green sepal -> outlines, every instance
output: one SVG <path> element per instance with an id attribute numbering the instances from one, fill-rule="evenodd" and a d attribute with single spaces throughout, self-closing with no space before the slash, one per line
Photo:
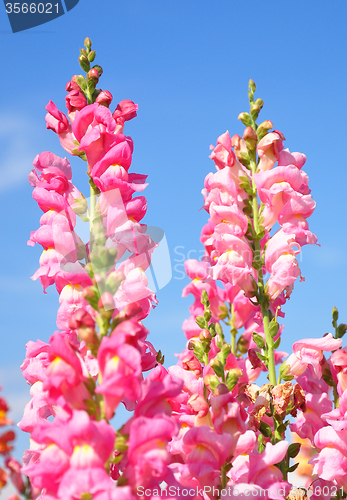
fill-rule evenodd
<path id="1" fill-rule="evenodd" d="M 203 329 L 207 328 L 208 325 L 206 321 L 203 316 L 197 316 L 195 321 L 199 327 L 199 328 Z"/>
<path id="2" fill-rule="evenodd" d="M 161 352 L 161 350 L 159 350 L 156 357 L 156 361 L 160 364 L 163 365 L 164 363 L 164 356 Z"/>
<path id="3" fill-rule="evenodd" d="M 277 319 L 273 318 L 270 323 L 269 328 L 269 332 L 271 336 L 271 337 L 275 337 L 277 334 L 279 329 L 279 325 L 276 320 Z"/>
<path id="4" fill-rule="evenodd" d="M 252 336 L 255 343 L 260 349 L 264 349 L 266 344 L 262 336 L 255 332 L 254 332 Z"/>

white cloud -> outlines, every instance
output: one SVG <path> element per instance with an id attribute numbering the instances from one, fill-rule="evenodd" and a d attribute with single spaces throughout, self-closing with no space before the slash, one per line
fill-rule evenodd
<path id="1" fill-rule="evenodd" d="M 9 115 L 3 114 L 1 118 L 0 127 L 0 174 L 1 178 L 0 191 L 14 187 L 27 181 L 27 176 L 32 166 L 32 162 L 36 155 L 35 150 L 35 125 L 25 117 L 20 115 Z"/>

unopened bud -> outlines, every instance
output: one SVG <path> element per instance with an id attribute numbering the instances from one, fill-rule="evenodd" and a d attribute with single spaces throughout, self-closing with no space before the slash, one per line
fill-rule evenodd
<path id="1" fill-rule="evenodd" d="M 101 66 L 99 65 L 94 65 L 92 69 L 96 69 L 98 72 L 99 77 L 103 74 L 103 70 Z"/>
<path id="2" fill-rule="evenodd" d="M 141 306 L 138 302 L 134 302 L 130 304 L 129 304 L 123 308 L 119 315 L 118 314 L 118 319 L 121 321 L 127 320 L 135 317 L 139 315 L 143 315 L 143 310 Z"/>
<path id="3" fill-rule="evenodd" d="M 84 41 L 84 46 L 88 49 L 90 49 L 92 45 L 92 42 L 89 37 L 86 37 Z"/>
<path id="4" fill-rule="evenodd" d="M 107 91 L 101 91 L 99 95 L 97 97 L 95 102 L 96 102 L 101 105 L 103 105 L 107 107 L 111 104 L 113 97 L 111 93 L 111 92 Z"/>
<path id="5" fill-rule="evenodd" d="M 229 393 L 229 390 L 226 385 L 221 383 L 221 384 L 218 385 L 215 391 L 215 395 L 221 395 Z"/>
<path id="6" fill-rule="evenodd" d="M 96 68 L 93 68 L 89 70 L 87 74 L 87 79 L 90 80 L 94 80 L 98 81 L 99 77 L 99 74 Z"/>
<path id="7" fill-rule="evenodd" d="M 94 287 L 88 287 L 83 290 L 82 295 L 87 301 L 94 309 L 98 309 L 97 302 L 98 304 L 98 295 L 94 289 L 92 288 Z"/>
<path id="8" fill-rule="evenodd" d="M 231 351 L 231 347 L 230 344 L 224 344 L 219 354 L 220 354 L 223 359 L 226 360 L 226 358 L 230 355 Z"/>
<path id="9" fill-rule="evenodd" d="M 259 125 L 257 129 L 257 135 L 259 140 L 263 138 L 268 132 L 269 130 L 273 128 L 273 125 L 271 121 L 270 120 L 266 120 Z"/>
<path id="10" fill-rule="evenodd" d="M 124 274 L 120 271 L 112 271 L 107 277 L 106 282 L 106 286 L 108 290 L 109 291 L 113 294 L 116 292 L 120 284 L 124 279 Z"/>
<path id="11" fill-rule="evenodd" d="M 252 151 L 255 150 L 257 141 L 258 139 L 257 135 L 255 131 L 252 127 L 248 127 L 244 130 L 243 137 L 243 138 L 245 142 L 248 149 Z"/>
<path id="12" fill-rule="evenodd" d="M 100 310 L 102 308 L 106 311 L 113 310 L 115 307 L 114 299 L 112 294 L 109 292 L 104 292 L 98 302 L 98 306 Z"/>
<path id="13" fill-rule="evenodd" d="M 210 365 L 213 370 L 218 377 L 222 377 L 224 374 L 224 367 L 220 360 L 219 360 L 215 358 L 211 360 Z"/>
<path id="14" fill-rule="evenodd" d="M 205 342 L 210 343 L 212 339 L 211 333 L 206 329 L 205 329 L 200 333 L 199 338 L 199 339 L 201 342 Z"/>
<path id="15" fill-rule="evenodd" d="M 214 375 L 206 375 L 204 378 L 204 384 L 214 393 L 219 385 L 220 385 L 220 380 Z"/>
<path id="16" fill-rule="evenodd" d="M 224 304 L 220 306 L 219 305 L 219 309 L 220 313 L 218 314 L 218 318 L 222 320 L 226 318 L 228 315 L 228 309 L 226 305 Z"/>
<path id="17" fill-rule="evenodd" d="M 85 77 L 81 75 L 74 75 L 72 79 L 73 82 L 74 80 L 77 84 L 82 90 L 86 90 L 87 86 L 87 83 Z"/>
<path id="18" fill-rule="evenodd" d="M 249 81 L 249 89 L 254 93 L 256 90 L 256 86 L 255 82 L 251 79 Z"/>
<path id="19" fill-rule="evenodd" d="M 244 112 L 239 114 L 238 119 L 247 127 L 251 126 L 252 122 L 251 117 L 248 113 Z"/>
<path id="20" fill-rule="evenodd" d="M 86 72 L 88 72 L 90 69 L 90 63 L 86 55 L 85 56 L 84 54 L 79 57 L 79 62 L 82 69 Z"/>
<path id="21" fill-rule="evenodd" d="M 89 62 L 93 62 L 95 58 L 96 54 L 96 52 L 95 51 L 91 51 L 88 55 L 88 58 Z"/>
<path id="22" fill-rule="evenodd" d="M 82 308 L 80 309 L 79 309 L 75 312 L 73 314 L 69 320 L 69 327 L 72 329 L 77 329 L 81 327 L 82 326 L 94 327 L 95 326 L 95 322 L 91 315 L 84 309 Z"/>
<path id="23" fill-rule="evenodd" d="M 127 445 L 128 439 L 128 437 L 129 436 L 120 434 L 120 435 L 117 436 L 115 442 L 115 449 L 120 452 L 122 453 L 126 452 L 128 448 L 128 443 Z"/>
<path id="24" fill-rule="evenodd" d="M 249 340 L 247 340 L 242 334 L 241 336 L 238 340 L 237 344 L 237 348 L 240 353 L 243 354 L 247 353 L 249 344 Z"/>
<path id="25" fill-rule="evenodd" d="M 190 351 L 184 358 L 182 361 L 182 368 L 187 371 L 193 371 L 198 377 L 202 372 L 202 368 L 201 364 L 194 354 Z"/>
<path id="26" fill-rule="evenodd" d="M 85 342 L 87 346 L 91 346 L 96 344 L 96 340 L 97 338 L 95 329 L 90 327 L 83 327 L 85 326 L 78 328 L 78 332 L 79 338 Z"/>

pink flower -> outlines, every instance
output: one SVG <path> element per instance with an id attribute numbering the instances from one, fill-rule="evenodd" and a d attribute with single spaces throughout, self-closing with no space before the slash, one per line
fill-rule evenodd
<path id="1" fill-rule="evenodd" d="M 234 398 L 230 392 L 215 396 L 211 398 L 211 415 L 215 431 L 220 434 L 224 434 L 226 433 L 230 435 L 232 440 L 231 447 L 229 451 L 230 455 L 233 455 L 239 438 L 246 430 L 245 422 L 247 418 L 247 414 L 238 401 Z"/>
<path id="2" fill-rule="evenodd" d="M 50 340 L 49 358 L 51 362 L 46 371 L 47 376 L 44 382 L 43 388 L 49 392 L 49 400 L 58 403 L 61 407 L 80 409 L 86 408 L 85 401 L 91 398 L 85 384 L 88 378 L 88 373 L 77 353 L 62 333 L 56 331 Z"/>
<path id="3" fill-rule="evenodd" d="M 104 395 L 106 417 L 110 419 L 118 405 L 125 397 L 131 400 L 136 400 L 139 394 L 141 370 L 141 356 L 139 351 L 131 345 L 127 344 L 120 345 L 117 336 L 115 335 L 110 338 L 104 337 L 98 352 L 98 360 L 102 377 L 102 383 L 96 388 L 96 392 Z"/>
<path id="4" fill-rule="evenodd" d="M 291 431 L 295 432 L 303 439 L 308 438 L 312 442 L 317 431 L 326 425 L 322 414 L 328 414 L 327 412 L 331 411 L 332 407 L 332 403 L 326 393 L 320 394 L 316 394 L 306 393 L 305 398 L 306 412 L 300 412 L 293 424 L 290 424 Z"/>
<path id="5" fill-rule="evenodd" d="M 152 418 L 149 418 L 141 416 L 133 420 L 130 430 L 130 434 L 128 444 L 128 456 L 129 465 L 123 474 L 134 487 L 140 486 L 147 487 L 154 478 L 156 484 L 173 475 L 168 467 L 171 461 L 171 457 L 167 449 L 167 444 L 177 433 L 178 427 L 175 421 L 171 418 L 164 415 Z"/>
<path id="6" fill-rule="evenodd" d="M 286 363 L 289 367 L 288 374 L 296 376 L 302 374 L 308 366 L 312 372 L 316 377 L 320 378 L 322 374 L 321 364 L 320 363 L 323 359 L 323 351 L 333 351 L 340 348 L 342 344 L 342 339 L 334 339 L 331 333 L 327 333 L 323 338 L 317 339 L 304 339 L 294 343 L 293 346 L 293 353 L 286 361 Z"/>
<path id="7" fill-rule="evenodd" d="M 261 160 L 260 160 L 258 168 L 261 171 L 266 171 L 272 169 L 279 157 L 280 152 L 283 150 L 283 141 L 285 139 L 282 133 L 278 131 L 273 131 L 273 132 L 266 134 L 259 142 L 257 146 L 257 152 Z"/>
<path id="8" fill-rule="evenodd" d="M 48 111 L 45 118 L 47 126 L 47 129 L 50 129 L 57 133 L 60 140 L 62 146 L 65 150 L 71 154 L 78 154 L 77 147 L 74 142 L 75 141 L 75 137 L 72 131 L 71 126 L 65 114 L 59 111 L 56 106 L 52 101 L 49 101 L 45 109 Z"/>
<path id="9" fill-rule="evenodd" d="M 217 485 L 220 474 L 220 469 L 229 456 L 232 439 L 230 435 L 225 433 L 221 435 L 215 433 L 210 427 L 204 425 L 199 427 L 195 427 L 191 429 L 184 435 L 182 449 L 186 456 L 186 464 L 184 468 L 183 476 L 186 481 L 189 478 L 196 478 L 201 486 L 214 484 Z"/>
<path id="10" fill-rule="evenodd" d="M 324 412 L 321 416 L 321 419 L 329 424 L 334 430 L 339 431 L 344 431 L 347 427 L 347 390 L 342 395 L 339 400 L 339 405 L 336 409 L 331 409 L 332 405 L 331 403 L 327 411 L 323 408 L 320 410 Z"/>
<path id="11" fill-rule="evenodd" d="M 337 350 L 332 354 L 329 361 L 332 368 L 332 373 L 334 377 L 338 384 L 337 388 L 340 395 L 342 395 L 347 388 L 347 353 L 345 349 L 340 349 L 336 347 Z"/>
<path id="12" fill-rule="evenodd" d="M 210 158 L 215 162 L 217 170 L 223 169 L 227 166 L 232 167 L 236 160 L 235 156 L 231 148 L 231 140 L 228 130 L 225 133 L 218 137 L 217 142 L 217 146 L 215 147 L 211 145 L 210 148 L 213 152 L 211 153 Z"/>
<path id="13" fill-rule="evenodd" d="M 313 473 L 318 475 L 319 478 L 329 481 L 334 480 L 339 487 L 347 487 L 347 444 L 345 432 L 336 431 L 329 426 L 319 430 L 315 436 L 314 441 L 315 446 L 321 451 L 309 461 L 314 464 Z"/>
<path id="14" fill-rule="evenodd" d="M 116 120 L 117 126 L 116 133 L 122 133 L 123 131 L 125 121 L 128 121 L 132 119 L 137 116 L 138 105 L 133 102 L 134 101 L 128 100 L 123 100 L 119 102 L 112 116 Z"/>

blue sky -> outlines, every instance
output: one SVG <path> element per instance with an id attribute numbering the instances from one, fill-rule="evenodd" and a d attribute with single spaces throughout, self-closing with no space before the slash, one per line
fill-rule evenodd
<path id="1" fill-rule="evenodd" d="M 0 155 L 2 215 L 1 220 L 1 318 L 0 382 L 13 410 L 13 418 L 18 422 L 30 391 L 21 377 L 19 367 L 25 354 L 25 342 L 39 338 L 46 342 L 55 329 L 58 295 L 52 287 L 46 297 L 39 283 L 29 280 L 39 265 L 40 248 L 26 246 L 30 232 L 39 226 L 40 210 L 32 199 L 27 177 L 36 153 L 48 150 L 65 157 L 55 133 L 45 129 L 45 106 L 51 98 L 63 111 L 66 81 L 79 72 L 77 58 L 85 36 L 92 38 L 98 61 L 105 68 L 99 86 L 112 92 L 115 104 L 122 99 L 130 99 L 139 104 L 138 117 L 126 125 L 126 134 L 133 136 L 135 147 L 132 171 L 148 174 L 149 186 L 145 192 L 149 203 L 145 223 L 164 229 L 170 252 L 173 271 L 171 283 L 158 292 L 159 305 L 146 322 L 152 343 L 166 354 L 166 366 L 176 362 L 173 353 L 181 351 L 186 342 L 180 325 L 187 316 L 191 299 L 180 299 L 182 288 L 189 281 L 182 278 L 182 257 L 201 255 L 200 232 L 208 214 L 201 210 L 203 179 L 215 167 L 209 157 L 209 146 L 228 129 L 231 135 L 243 132 L 236 116 L 247 109 L 247 85 L 250 77 L 257 83 L 257 96 L 265 100 L 262 119 L 270 119 L 286 138 L 285 146 L 308 155 L 305 167 L 317 208 L 310 220 L 310 227 L 318 236 L 321 247 L 304 248 L 300 265 L 305 282 L 297 284 L 285 310 L 282 348 L 290 353 L 292 343 L 300 338 L 318 337 L 331 330 L 331 308 L 339 307 L 341 321 L 347 322 L 345 284 L 347 280 L 346 252 L 347 168 L 345 154 L 347 106 L 346 35 L 347 6 L 344 1 L 269 2 L 222 0 L 141 0 L 118 1 L 112 0 L 80 0 L 78 5 L 67 14 L 51 22 L 24 32 L 12 34 L 4 8 L 0 9 L 0 35 L 2 67 L 0 106 Z M 74 182 L 87 195 L 84 165 L 78 159 L 73 159 Z M 18 456 L 26 448 L 27 438 L 18 431 Z"/>

